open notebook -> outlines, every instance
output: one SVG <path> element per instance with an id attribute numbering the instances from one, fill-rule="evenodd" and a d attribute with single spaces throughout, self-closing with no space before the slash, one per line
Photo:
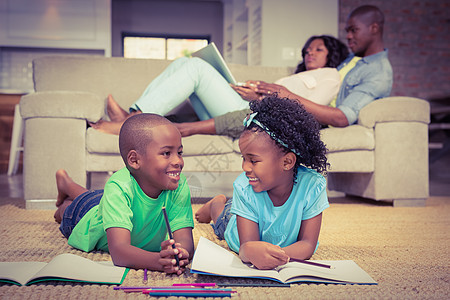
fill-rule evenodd
<path id="1" fill-rule="evenodd" d="M 111 261 L 94 261 L 70 253 L 66 253 L 55 256 L 50 262 L 0 262 L 0 282 L 6 282 L 18 285 L 28 285 L 43 281 L 70 281 L 105 284 L 121 284 L 125 278 L 129 270 L 128 268 L 114 266 Z"/>
<path id="2" fill-rule="evenodd" d="M 201 58 L 210 64 L 230 83 L 234 85 L 237 83 L 234 77 L 231 72 L 222 56 L 214 43 L 214 41 L 205 47 L 193 53 L 192 56 Z"/>
<path id="3" fill-rule="evenodd" d="M 233 253 L 201 236 L 193 258 L 191 269 L 191 273 L 210 275 L 233 277 L 253 278 L 268 279 L 286 283 L 306 282 L 317 283 L 342 284 L 378 284 L 371 277 L 352 260 L 318 261 L 311 261 L 317 263 L 331 265 L 333 268 L 327 268 L 315 266 L 297 262 L 291 262 L 271 270 L 260 270 L 251 265 L 242 262 L 240 258 Z"/>

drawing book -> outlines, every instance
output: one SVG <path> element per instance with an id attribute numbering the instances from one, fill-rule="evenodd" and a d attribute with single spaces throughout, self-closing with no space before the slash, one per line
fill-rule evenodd
<path id="1" fill-rule="evenodd" d="M 308 282 L 315 283 L 350 284 L 378 284 L 371 277 L 352 260 L 320 261 L 316 260 L 311 262 L 330 265 L 333 268 L 327 268 L 296 262 L 290 262 L 271 270 L 260 270 L 249 264 L 243 263 L 239 257 L 233 253 L 201 236 L 193 258 L 191 269 L 191 273 L 195 273 L 207 275 L 268 279 L 284 283 Z"/>
<path id="2" fill-rule="evenodd" d="M 0 282 L 6 282 L 18 285 L 30 285 L 34 283 L 45 281 L 69 281 L 93 283 L 106 284 L 121 284 L 125 278 L 129 270 L 128 268 L 114 266 L 111 261 L 93 261 L 73 254 L 65 253 L 54 257 L 49 263 L 43 262 L 0 262 Z"/>

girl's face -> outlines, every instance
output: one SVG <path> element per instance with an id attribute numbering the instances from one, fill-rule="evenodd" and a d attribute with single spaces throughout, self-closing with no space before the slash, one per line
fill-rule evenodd
<path id="1" fill-rule="evenodd" d="M 241 136 L 239 140 L 239 146 L 243 158 L 242 167 L 249 180 L 249 183 L 255 192 L 267 191 L 270 197 L 270 192 L 277 189 L 285 188 L 286 183 L 292 184 L 292 173 L 290 176 L 290 180 L 285 178 L 289 173 L 285 171 L 284 162 L 284 157 L 285 155 L 270 137 L 264 132 L 245 131 Z"/>
<path id="2" fill-rule="evenodd" d="M 327 62 L 327 57 L 329 53 L 329 52 L 325 45 L 323 40 L 321 39 L 314 39 L 310 44 L 306 51 L 305 58 L 304 57 L 305 62 L 306 70 L 312 70 L 325 67 L 325 66 Z"/>

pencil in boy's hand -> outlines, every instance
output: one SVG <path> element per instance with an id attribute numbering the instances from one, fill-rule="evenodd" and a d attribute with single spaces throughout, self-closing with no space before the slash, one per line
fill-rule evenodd
<path id="1" fill-rule="evenodd" d="M 173 235 L 170 226 L 167 214 L 165 207 L 163 207 L 162 210 L 164 217 L 166 225 L 168 231 L 169 239 L 173 239 Z M 180 263 L 179 260 L 178 255 L 175 255 L 176 263 L 176 264 L 178 268 L 180 267 Z M 172 248 L 174 249 L 177 247 L 173 244 L 172 243 Z"/>

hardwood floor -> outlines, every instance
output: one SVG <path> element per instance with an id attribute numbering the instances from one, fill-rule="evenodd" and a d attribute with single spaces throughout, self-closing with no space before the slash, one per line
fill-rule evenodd
<path id="1" fill-rule="evenodd" d="M 9 158 L 10 146 L 12 131 L 14 111 L 15 105 L 18 104 L 21 96 L 21 94 L 4 94 L 0 93 L 0 173 L 6 173 L 7 171 Z M 21 160 L 19 166 L 21 167 L 22 162 Z"/>

